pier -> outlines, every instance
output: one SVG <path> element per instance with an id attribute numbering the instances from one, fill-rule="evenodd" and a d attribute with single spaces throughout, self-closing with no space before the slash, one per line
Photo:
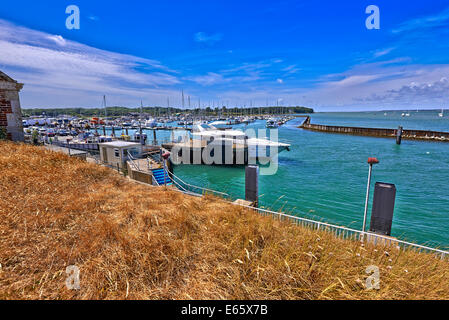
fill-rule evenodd
<path id="1" fill-rule="evenodd" d="M 399 129 L 375 128 L 359 127 L 333 126 L 314 124 L 310 123 L 311 119 L 308 115 L 304 122 L 298 127 L 307 130 L 322 132 L 353 135 L 378 137 L 387 138 L 397 138 Z M 430 141 L 449 142 L 449 132 L 443 132 L 423 130 L 412 130 L 402 129 L 402 139 L 413 140 Z"/>

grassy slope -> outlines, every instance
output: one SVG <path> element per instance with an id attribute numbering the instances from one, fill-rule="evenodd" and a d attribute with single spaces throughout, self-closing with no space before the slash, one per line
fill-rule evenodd
<path id="1" fill-rule="evenodd" d="M 201 199 L 185 196 L 177 192 L 135 184 L 119 176 L 113 171 L 36 147 L 0 142 L 0 299 L 142 299 L 349 299 L 398 299 L 449 298 L 449 262 L 438 260 L 429 255 L 377 247 L 362 247 L 356 242 L 336 239 L 328 234 L 298 227 L 245 211 L 238 207 L 207 197 Z M 65 288 L 65 267 L 76 264 L 81 270 L 81 290 L 71 291 Z M 376 265 L 380 268 L 381 290 L 365 290 L 364 285 L 367 275 L 364 270 L 370 265 Z"/>

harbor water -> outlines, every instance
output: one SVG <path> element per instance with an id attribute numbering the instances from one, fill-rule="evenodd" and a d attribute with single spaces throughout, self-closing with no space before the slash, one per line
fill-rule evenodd
<path id="1" fill-rule="evenodd" d="M 362 226 L 368 170 L 367 157 L 377 157 L 381 162 L 374 167 L 372 182 L 395 183 L 397 190 L 392 235 L 400 239 L 449 249 L 449 143 L 440 142 L 428 142 L 404 140 L 401 145 L 396 145 L 394 139 L 334 134 L 309 131 L 297 128 L 304 119 L 298 117 L 279 128 L 279 141 L 291 144 L 291 152 L 284 151 L 279 156 L 279 167 L 275 175 L 261 175 L 259 180 L 260 206 L 271 209 L 353 228 L 360 230 Z M 407 129 L 416 129 L 449 132 L 449 114 L 440 119 L 437 111 L 411 111 L 409 116 L 402 116 L 403 111 L 383 112 L 341 113 L 318 113 L 312 115 L 312 123 L 345 126 L 389 128 L 396 128 L 400 125 Z M 228 193 L 235 199 L 244 197 L 245 169 L 241 166 L 221 166 L 177 165 L 174 173 L 188 183 Z M 265 128 L 265 121 L 257 121 L 248 125 L 242 124 L 233 127 L 243 130 Z M 169 137 L 170 131 L 157 131 L 158 139 Z M 373 196 L 374 186 L 371 191 L 369 212 L 370 214 Z M 152 140 L 152 131 L 146 131 L 149 140 Z"/>
<path id="2" fill-rule="evenodd" d="M 259 177 L 260 205 L 276 211 L 281 210 L 301 216 L 350 227 L 361 230 L 362 225 L 368 169 L 367 157 L 377 157 L 381 162 L 373 168 L 373 182 L 395 183 L 397 192 L 392 231 L 392 236 L 402 239 L 449 249 L 449 166 L 449 143 L 412 141 L 404 140 L 401 145 L 396 145 L 394 139 L 332 134 L 309 131 L 297 128 L 304 119 L 298 118 L 279 128 L 279 141 L 291 144 L 291 152 L 284 151 L 279 156 L 279 168 L 275 175 Z M 321 113 L 312 115 L 312 123 L 332 125 L 395 128 L 401 125 L 406 129 L 416 129 L 440 131 L 449 131 L 449 116 L 440 119 L 435 111 L 410 112 L 409 117 L 401 117 L 402 112 L 393 112 L 347 113 Z M 229 193 L 234 198 L 244 198 L 244 168 L 236 167 L 181 165 L 175 167 L 175 174 L 190 183 Z M 247 126 L 239 124 L 236 128 L 264 128 L 265 122 L 257 121 Z M 370 214 L 373 195 L 373 187 L 370 197 Z"/>

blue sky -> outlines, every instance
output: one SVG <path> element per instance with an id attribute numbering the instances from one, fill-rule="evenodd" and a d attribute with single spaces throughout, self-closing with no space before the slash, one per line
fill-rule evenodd
<path id="1" fill-rule="evenodd" d="M 162 105 L 181 106 L 181 89 L 193 106 L 218 105 L 240 106 L 291 105 L 307 105 L 319 111 L 329 111 L 432 108 L 449 107 L 449 1 L 434 0 L 425 2 L 405 1 L 129 1 L 19 1 L 2 3 L 0 10 L 0 69 L 26 85 L 21 93 L 22 107 L 100 106 L 103 93 L 108 96 L 108 105 L 138 106 L 142 99 L 145 105 Z M 81 30 L 68 30 L 65 25 L 67 5 L 76 4 L 81 10 Z M 372 4 L 380 8 L 380 30 L 367 30 L 365 8 Z"/>

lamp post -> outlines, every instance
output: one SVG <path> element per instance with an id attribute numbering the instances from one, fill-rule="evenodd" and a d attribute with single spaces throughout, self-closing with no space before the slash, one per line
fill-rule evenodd
<path id="1" fill-rule="evenodd" d="M 369 159 L 368 157 L 369 170 L 367 186 L 366 198 L 365 205 L 364 216 L 362 230 L 363 233 L 365 232 L 366 221 L 368 209 L 369 196 L 371 180 L 372 170 L 373 165 L 379 163 L 379 160 L 376 158 L 370 157 Z M 362 241 L 363 239 L 363 235 L 362 233 Z"/>

